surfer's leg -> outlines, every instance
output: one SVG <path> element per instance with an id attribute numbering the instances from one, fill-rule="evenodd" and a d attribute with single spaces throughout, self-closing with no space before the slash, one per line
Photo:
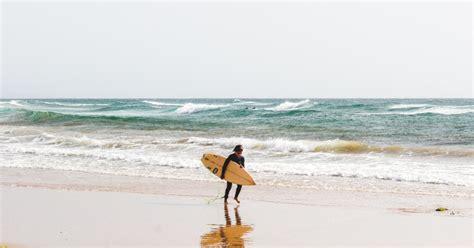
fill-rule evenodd
<path id="1" fill-rule="evenodd" d="M 227 186 L 226 186 L 224 198 L 226 202 L 227 201 L 229 193 L 232 187 L 232 183 L 228 182 L 227 181 Z"/>
<path id="2" fill-rule="evenodd" d="M 240 203 L 240 200 L 239 202 L 238 197 L 242 188 L 242 185 L 237 185 L 237 189 L 236 190 L 234 199 L 239 203 Z"/>

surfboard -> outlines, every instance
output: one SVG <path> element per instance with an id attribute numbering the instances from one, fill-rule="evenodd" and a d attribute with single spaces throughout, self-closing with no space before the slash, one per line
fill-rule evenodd
<path id="1" fill-rule="evenodd" d="M 230 161 L 225 174 L 224 180 L 235 184 L 244 185 L 257 185 L 253 179 L 247 171 L 237 163 L 233 161 Z M 222 167 L 224 163 L 226 158 L 222 156 L 210 153 L 206 153 L 202 155 L 201 161 L 203 164 L 211 173 L 220 178 L 222 171 Z"/>

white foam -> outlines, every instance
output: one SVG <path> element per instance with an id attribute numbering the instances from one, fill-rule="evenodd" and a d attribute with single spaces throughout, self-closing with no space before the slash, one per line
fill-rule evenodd
<path id="1" fill-rule="evenodd" d="M 181 158 L 174 156 L 166 156 L 165 154 L 151 153 L 147 154 L 147 153 L 142 154 L 138 153 L 134 150 L 108 150 L 86 149 L 51 147 L 43 147 L 11 146 L 5 149 L 15 153 L 21 153 L 43 155 L 53 156 L 76 157 L 91 158 L 108 160 L 113 161 L 119 161 L 141 163 L 145 163 L 151 165 L 168 166 L 172 167 L 195 168 L 199 167 L 199 161 Z"/>
<path id="2" fill-rule="evenodd" d="M 268 108 L 266 108 L 266 110 L 275 111 L 287 111 L 294 110 L 310 106 L 311 104 L 310 100 L 306 99 L 307 100 L 304 100 L 296 102 L 286 101 L 274 107 Z"/>
<path id="3" fill-rule="evenodd" d="M 434 106 L 436 107 L 431 107 L 423 109 L 416 110 L 409 112 L 408 112 L 404 114 L 411 115 L 429 113 L 447 115 L 457 115 L 461 114 L 474 113 L 474 106 Z"/>
<path id="4" fill-rule="evenodd" d="M 382 146 L 370 145 L 359 141 L 334 139 L 332 140 L 293 140 L 282 138 L 265 139 L 263 140 L 242 137 L 214 138 L 190 137 L 185 142 L 192 144 L 197 144 L 201 146 L 212 146 L 222 148 L 228 150 L 232 149 L 237 144 L 242 144 L 244 148 L 263 153 L 277 154 L 277 153 L 290 155 L 293 153 L 315 153 L 336 156 L 342 154 L 387 154 L 401 156 L 433 156 L 456 157 L 470 157 L 474 156 L 474 151 L 470 149 L 453 149 L 433 147 L 393 146 Z"/>
<path id="5" fill-rule="evenodd" d="M 172 103 L 165 103 L 165 102 L 151 101 L 145 100 L 142 102 L 146 103 L 156 106 L 182 106 L 182 104 Z"/>
<path id="6" fill-rule="evenodd" d="M 431 106 L 427 104 L 396 104 L 391 106 L 390 105 L 389 109 L 406 109 L 419 108 Z"/>
<path id="7" fill-rule="evenodd" d="M 54 102 L 44 101 L 43 103 L 52 105 L 56 105 L 68 107 L 77 107 L 94 106 L 107 106 L 110 104 L 100 103 L 70 103 L 58 102 Z"/>
<path id="8" fill-rule="evenodd" d="M 213 145 L 220 146 L 224 148 L 231 148 L 237 144 L 242 144 L 246 148 L 260 150 L 268 150 L 278 152 L 290 153 L 311 152 L 318 148 L 326 148 L 329 150 L 332 148 L 336 148 L 339 146 L 349 145 L 354 141 L 334 140 L 321 141 L 309 140 L 291 140 L 282 138 L 278 138 L 262 140 L 250 138 L 240 137 L 218 138 L 213 138 L 191 137 L 187 139 L 187 143 L 193 143 L 208 146 Z"/>
<path id="9" fill-rule="evenodd" d="M 18 128 L 12 130 L 0 126 L 0 167 L 20 167 L 47 168 L 65 170 L 78 170 L 97 173 L 105 173 L 138 176 L 177 177 L 184 175 L 192 179 L 208 178 L 214 179 L 202 166 L 199 159 L 203 152 L 213 152 L 225 155 L 237 144 L 244 144 L 247 167 L 258 180 L 272 173 L 272 182 L 278 183 L 292 176 L 335 176 L 357 178 L 375 178 L 387 180 L 472 185 L 472 163 L 470 157 L 394 156 L 378 153 L 358 153 L 357 147 L 366 148 L 363 143 L 353 141 L 335 140 L 320 141 L 316 140 L 293 140 L 282 138 L 259 139 L 246 137 L 214 138 L 171 136 L 154 136 L 146 132 L 132 131 L 118 135 L 104 132 L 90 133 L 82 133 L 68 130 L 64 131 L 56 129 L 52 131 Z M 355 146 L 356 153 L 339 153 L 339 148 L 352 150 Z M 294 182 L 288 183 L 301 184 L 297 177 Z"/>
<path id="10" fill-rule="evenodd" d="M 19 102 L 21 101 L 18 100 L 11 100 L 7 102 L 0 102 L 0 105 L 4 106 L 8 105 L 12 107 L 25 107 L 25 105 Z"/>
<path id="11" fill-rule="evenodd" d="M 189 114 L 203 111 L 208 110 L 223 108 L 229 105 L 206 104 L 199 104 L 191 103 L 187 103 L 185 104 L 176 110 L 177 113 L 182 114 Z"/>
<path id="12" fill-rule="evenodd" d="M 473 184 L 469 176 L 459 172 L 460 168 L 465 168 L 466 164 L 454 162 L 450 164 L 420 160 L 414 160 L 410 158 L 399 158 L 379 156 L 369 156 L 354 155 L 339 157 L 312 156 L 308 157 L 295 156 L 279 158 L 259 155 L 253 152 L 247 151 L 247 168 L 254 175 L 257 180 L 268 173 L 272 173 L 272 182 L 277 183 L 281 180 L 287 180 L 289 176 L 333 176 L 357 178 L 371 178 L 400 181 L 451 184 L 464 185 L 468 186 Z M 65 170 L 77 170 L 90 172 L 139 176 L 147 176 L 166 177 L 186 174 L 191 179 L 199 179 L 204 174 L 214 179 L 201 165 L 196 150 L 190 150 L 178 157 L 176 152 L 170 153 L 147 150 L 145 153 L 142 149 L 132 150 L 103 150 L 93 149 L 63 148 L 51 146 L 45 147 L 18 145 L 3 146 L 2 151 L 6 154 L 15 154 L 14 159 L 10 159 L 8 163 L 1 163 L 10 156 L 0 157 L 0 167 L 47 168 Z M 300 184 L 298 179 L 293 184 Z M 203 153 L 202 149 L 198 152 Z"/>
<path id="13" fill-rule="evenodd" d="M 429 114 L 456 115 L 474 113 L 474 105 L 458 106 L 436 106 L 428 105 L 424 107 L 418 107 L 417 109 L 413 108 L 408 108 L 402 109 L 403 108 L 396 109 L 400 111 L 385 112 L 373 113 L 360 113 L 366 115 L 408 115 Z"/>

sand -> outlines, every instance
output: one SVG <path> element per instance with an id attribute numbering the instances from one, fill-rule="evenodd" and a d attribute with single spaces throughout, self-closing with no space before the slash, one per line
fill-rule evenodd
<path id="1" fill-rule="evenodd" d="M 352 191 L 327 191 L 266 186 L 244 187 L 240 206 L 231 201 L 226 210 L 220 199 L 212 200 L 226 185 L 222 182 L 205 182 L 148 178 L 125 177 L 73 172 L 4 168 L 1 172 L 1 220 L 0 243 L 11 247 L 164 247 L 212 245 L 223 246 L 229 245 L 253 247 L 279 246 L 283 247 L 306 246 L 447 246 L 469 247 L 473 246 L 472 198 L 430 195 L 411 195 Z M 435 208 L 442 206 L 450 209 L 444 212 L 435 212 Z"/>

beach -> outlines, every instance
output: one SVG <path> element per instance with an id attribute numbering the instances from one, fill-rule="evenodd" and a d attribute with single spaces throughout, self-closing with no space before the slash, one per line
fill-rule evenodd
<path id="1" fill-rule="evenodd" d="M 240 206 L 231 201 L 226 210 L 221 198 L 216 200 L 216 194 L 221 193 L 226 185 L 222 182 L 213 182 L 166 179 L 140 178 L 125 176 L 98 175 L 81 172 L 63 173 L 44 169 L 34 170 L 3 168 L 1 175 L 2 224 L 1 241 L 9 247 L 149 247 L 156 246 L 169 247 L 184 246 L 188 247 L 207 246 L 244 245 L 248 247 L 329 246 L 431 246 L 472 247 L 472 197 L 424 195 L 409 195 L 394 193 L 372 193 L 361 191 L 334 191 L 267 186 L 243 187 Z M 444 212 L 435 212 L 438 207 L 449 208 Z"/>

